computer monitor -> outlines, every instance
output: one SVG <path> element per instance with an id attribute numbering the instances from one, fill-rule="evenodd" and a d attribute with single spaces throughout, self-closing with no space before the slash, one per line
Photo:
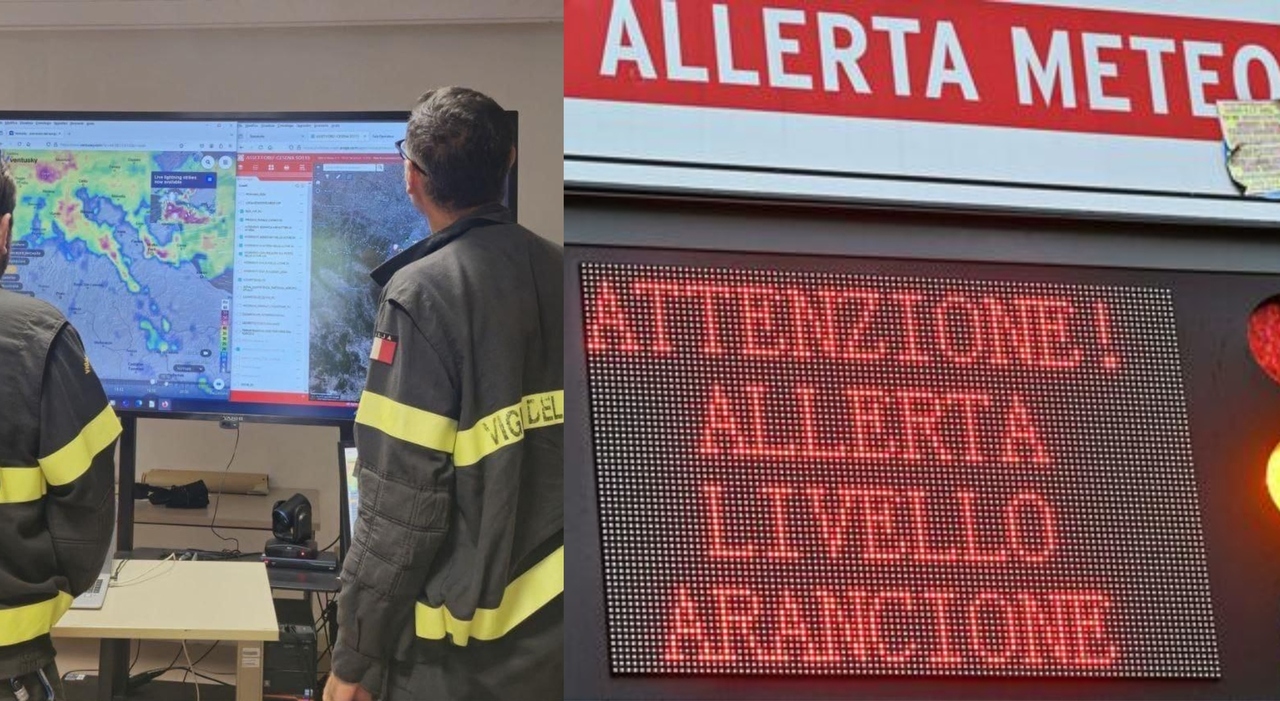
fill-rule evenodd
<path id="1" fill-rule="evenodd" d="M 378 291 L 368 274 L 375 266 L 431 232 L 406 195 L 403 165 L 394 143 L 405 136 L 407 113 L 149 115 L 0 113 L 0 148 L 19 182 L 11 265 L 0 273 L 0 288 L 38 297 L 61 309 L 81 333 L 90 359 L 117 411 L 162 417 L 226 417 L 338 424 L 352 419 L 367 373 Z M 507 193 L 507 205 L 515 210 L 517 181 L 513 170 Z"/>
<path id="2" fill-rule="evenodd" d="M 355 525 L 358 519 L 359 499 L 359 487 L 356 472 L 356 465 L 358 461 L 358 448 L 350 441 L 341 441 L 338 445 L 338 460 L 341 483 L 340 512 L 341 530 L 340 535 L 341 555 L 344 559 L 350 551 Z"/>

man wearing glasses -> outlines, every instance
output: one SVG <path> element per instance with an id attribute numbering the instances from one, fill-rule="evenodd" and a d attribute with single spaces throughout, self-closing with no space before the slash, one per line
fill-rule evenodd
<path id="1" fill-rule="evenodd" d="M 405 139 L 396 145 L 404 159 L 408 195 L 435 233 L 373 271 L 382 290 L 367 385 L 356 417 L 361 499 L 352 550 L 344 565 L 338 613 L 340 627 L 324 701 L 462 699 L 559 700 L 563 694 L 563 278 L 561 249 L 515 223 L 501 201 L 515 153 L 511 123 L 495 101 L 471 89 L 445 88 L 426 93 L 412 112 Z"/>

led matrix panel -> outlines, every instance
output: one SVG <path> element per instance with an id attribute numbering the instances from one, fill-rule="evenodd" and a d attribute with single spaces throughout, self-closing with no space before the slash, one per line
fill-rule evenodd
<path id="1" fill-rule="evenodd" d="M 1217 678 L 1220 668 L 1171 296 L 1168 290 L 979 280 L 946 280 L 741 268 L 736 270 L 588 263 L 581 268 L 592 431 L 598 480 L 610 662 L 614 674 L 759 674 Z"/>

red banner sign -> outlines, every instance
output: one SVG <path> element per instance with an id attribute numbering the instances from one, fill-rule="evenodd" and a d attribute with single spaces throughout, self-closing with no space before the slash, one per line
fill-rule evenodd
<path id="1" fill-rule="evenodd" d="M 644 103 L 1211 140 L 1221 138 L 1213 104 L 1222 99 L 1263 99 L 1280 97 L 1280 31 L 1264 24 L 973 0 L 907 3 L 884 0 L 740 0 L 729 4 L 710 0 L 566 0 L 565 97 Z"/>

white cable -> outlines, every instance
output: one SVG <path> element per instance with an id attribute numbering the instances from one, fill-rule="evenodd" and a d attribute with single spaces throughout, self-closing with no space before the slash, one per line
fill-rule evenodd
<path id="1" fill-rule="evenodd" d="M 187 662 L 188 670 L 194 672 L 194 668 L 188 650 L 186 640 L 182 640 L 182 650 Z M 196 692 L 196 697 L 197 701 L 201 701 L 199 679 L 193 672 L 192 677 L 192 681 L 195 686 Z"/>
<path id="2" fill-rule="evenodd" d="M 144 572 L 130 579 L 113 583 L 108 586 L 117 587 L 130 586 L 154 579 L 169 573 L 176 564 L 175 556 L 171 554 Z M 166 563 L 171 563 L 171 567 L 158 575 L 147 580 L 146 577 Z"/>

